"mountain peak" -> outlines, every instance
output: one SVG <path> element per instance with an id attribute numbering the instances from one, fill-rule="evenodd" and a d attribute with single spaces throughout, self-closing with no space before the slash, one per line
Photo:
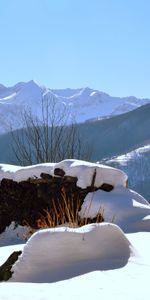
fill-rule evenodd
<path id="1" fill-rule="evenodd" d="M 41 89 L 43 87 L 35 80 L 31 80 L 25 83 L 27 85 L 25 86 L 32 87 L 37 87 Z"/>
<path id="2" fill-rule="evenodd" d="M 23 82 L 19 82 L 13 87 L 11 87 L 11 89 L 15 89 L 15 91 L 18 91 L 24 89 L 26 90 L 27 89 L 30 91 L 37 89 L 41 89 L 40 90 L 44 88 L 38 83 L 38 82 L 34 80 L 29 80 L 31 81 Z"/>

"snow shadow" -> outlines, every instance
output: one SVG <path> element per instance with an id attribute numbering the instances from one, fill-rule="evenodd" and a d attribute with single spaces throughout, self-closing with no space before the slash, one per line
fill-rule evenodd
<path id="1" fill-rule="evenodd" d="M 65 268 L 61 269 L 55 270 L 49 274 L 49 270 L 44 272 L 43 274 L 35 274 L 35 276 L 30 278 L 31 277 L 28 278 L 26 282 L 39 283 L 51 283 L 65 280 L 92 272 L 97 271 L 104 271 L 122 268 L 126 265 L 130 256 L 129 254 L 129 256 L 125 258 L 125 257 L 121 260 L 117 260 L 117 259 L 112 262 L 112 260 L 104 261 L 91 261 L 79 263 L 79 262 L 74 265 L 70 266 L 65 266 Z"/>

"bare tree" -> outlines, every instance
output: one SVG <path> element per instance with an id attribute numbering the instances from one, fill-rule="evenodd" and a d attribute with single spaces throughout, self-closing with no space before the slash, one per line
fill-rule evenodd
<path id="1" fill-rule="evenodd" d="M 20 165 L 29 165 L 37 163 L 50 162 L 57 162 L 66 159 L 72 158 L 89 160 L 92 152 L 88 144 L 84 142 L 82 137 L 82 142 L 77 124 L 72 120 L 70 123 L 70 114 L 68 110 L 65 105 L 60 108 L 62 105 L 52 97 L 44 97 L 42 100 L 40 112 L 40 117 L 35 117 L 31 111 L 26 111 L 22 114 L 23 128 L 22 130 L 12 131 L 12 137 L 13 141 L 12 145 L 15 158 Z"/>

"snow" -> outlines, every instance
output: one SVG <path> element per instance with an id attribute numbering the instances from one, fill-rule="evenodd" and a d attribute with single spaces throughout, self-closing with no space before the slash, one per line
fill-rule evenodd
<path id="1" fill-rule="evenodd" d="M 3 100 L 0 99 L 1 101 L 1 103 L 5 103 L 6 100 L 10 100 L 10 99 L 15 97 L 16 95 L 16 93 L 14 93 L 10 95 L 3 98 Z M 7 102 L 7 104 L 8 104 L 8 103 Z"/>
<path id="2" fill-rule="evenodd" d="M 23 253 L 13 267 L 13 275 L 10 281 L 35 282 L 54 282 L 70 278 L 89 272 L 96 270 L 101 270 L 117 268 L 126 264 L 133 250 L 129 242 L 124 235 L 120 228 L 112 224 L 102 223 L 104 224 L 96 224 L 86 225 L 80 228 L 74 229 L 65 227 L 52 229 L 42 230 L 34 234 L 29 240 L 23 250 Z M 48 254 L 53 253 L 53 256 Z"/>
<path id="3" fill-rule="evenodd" d="M 19 244 L 15 243 L 15 242 L 14 240 L 14 244 L 11 245 L 10 243 L 9 246 L 5 246 L 1 245 L 0 250 L 0 267 L 4 262 L 5 264 L 5 262 L 11 254 L 15 251 L 20 251 L 20 250 L 22 251 L 25 245 L 23 242 L 23 244 Z M 0 298 L 1 300 L 1 296 Z"/>
<path id="4" fill-rule="evenodd" d="M 126 186 L 127 179 L 127 175 L 123 171 L 110 167 L 98 164 L 96 164 L 79 160 L 67 159 L 69 160 L 64 160 L 58 163 L 47 163 L 39 164 L 31 166 L 24 167 L 5 164 L 0 164 L 0 181 L 4 178 L 12 179 L 15 181 L 20 181 L 28 179 L 30 177 L 39 177 L 42 172 L 52 175 L 54 174 L 54 168 L 60 168 L 65 171 L 66 175 L 76 177 L 78 178 L 77 185 L 82 188 L 86 188 L 86 187 L 91 185 L 92 179 L 96 169 L 96 176 L 94 186 L 99 187 L 104 183 L 111 184 L 115 186 L 120 185 Z"/>
<path id="5" fill-rule="evenodd" d="M 114 186 L 121 185 L 126 186 L 127 178 L 127 176 L 123 171 L 103 165 L 99 164 L 91 163 L 79 160 L 65 160 L 61 162 L 56 164 L 55 167 L 63 169 L 68 176 L 73 176 L 78 178 L 77 185 L 78 186 L 84 189 L 85 188 L 91 185 L 92 180 L 95 170 L 96 174 L 94 186 L 99 187 L 104 183 L 106 183 L 110 184 Z"/>
<path id="6" fill-rule="evenodd" d="M 149 186 L 150 178 L 150 168 L 148 167 L 150 163 L 150 144 L 146 144 L 125 154 L 117 156 L 106 162 L 109 165 L 121 169 L 128 174 L 129 180 L 128 182 L 130 187 L 138 192 L 148 199 L 149 199 L 150 191 L 150 184 Z"/>
<path id="7" fill-rule="evenodd" d="M 134 150 L 125 154 L 120 155 L 108 161 L 111 163 L 112 162 L 117 162 L 124 166 L 126 166 L 130 161 L 139 159 L 139 157 L 143 155 L 145 153 L 149 153 L 150 151 L 150 144 L 146 145 L 145 145 Z"/>
<path id="8" fill-rule="evenodd" d="M 60 299 L 99 299 L 100 297 L 104 299 L 122 300 L 131 299 L 142 300 L 148 299 L 149 295 L 150 254 L 150 205 L 142 196 L 131 190 L 125 187 L 126 175 L 118 170 L 80 161 L 70 160 L 66 160 L 56 164 L 42 164 L 23 168 L 18 166 L 0 165 L 0 172 L 1 180 L 6 175 L 19 180 L 28 176 L 39 176 L 45 169 L 49 174 L 53 174 L 55 168 L 59 167 L 63 168 L 67 175 L 71 174 L 78 177 L 78 184 L 82 186 L 88 185 L 93 175 L 93 172 L 96 168 L 96 184 L 101 184 L 102 180 L 107 178 L 115 183 L 114 189 L 110 192 L 99 190 L 93 193 L 89 193 L 86 197 L 80 211 L 81 216 L 95 216 L 101 207 L 103 208 L 105 221 L 104 223 L 94 223 L 78 228 L 74 228 L 62 227 L 40 230 L 33 234 L 25 244 L 15 245 L 10 246 L 11 242 L 18 243 L 15 236 L 14 222 L 0 236 L 0 243 L 9 245 L 5 247 L 0 246 L 0 265 L 4 263 L 8 256 L 14 251 L 23 250 L 18 260 L 13 266 L 13 274 L 9 281 L 0 283 L 0 300 L 31 300 L 35 299 L 39 300 Z M 18 226 L 18 233 L 22 233 L 22 228 Z"/>
<path id="9" fill-rule="evenodd" d="M 150 261 L 149 255 L 150 247 L 149 239 L 150 235 L 146 232 L 130 234 L 125 234 L 116 226 L 107 224 L 99 225 L 100 226 L 90 225 L 86 232 L 86 239 L 94 243 L 91 248 L 92 250 L 85 253 L 94 255 L 95 249 L 99 255 L 101 259 L 101 247 L 106 249 L 106 257 L 112 249 L 117 258 L 117 253 L 120 255 L 119 258 L 124 264 L 120 268 L 108 269 L 104 271 L 98 269 L 98 265 L 92 263 L 90 267 L 94 269 L 87 273 L 83 268 L 83 274 L 67 279 L 50 283 L 38 283 L 33 280 L 32 266 L 29 268 L 32 274 L 32 282 L 14 282 L 16 281 L 2 282 L 0 285 L 0 299 L 3 300 L 31 300 L 35 299 L 39 300 L 60 299 L 65 300 L 66 298 L 73 299 L 99 299 L 99 297 L 103 297 L 103 299 L 123 300 L 130 299 L 142 300 L 148 299 L 149 293 L 149 283 Z M 24 254 L 28 247 L 28 251 L 35 248 L 35 255 L 31 255 L 34 259 L 33 264 L 37 261 L 40 265 L 40 260 L 44 260 L 44 253 L 37 257 L 36 255 L 40 249 L 41 245 L 45 246 L 44 238 L 42 241 L 42 235 L 46 237 L 48 242 L 51 236 L 53 239 L 52 246 L 55 242 L 54 236 L 64 234 L 65 231 L 58 231 L 52 235 L 52 232 L 44 231 L 34 235 L 30 240 L 24 247 L 23 253 L 20 259 Z M 18 246 L 4 247 L 0 248 L 0 258 L 7 256 L 15 250 L 22 250 L 23 245 Z M 49 259 L 53 263 L 53 256 L 56 257 L 57 253 L 48 251 L 48 246 L 46 243 L 47 258 L 47 262 L 49 266 Z M 85 249 L 86 246 L 81 238 L 82 233 L 78 232 L 76 234 L 76 238 Z M 38 269 L 39 279 L 43 273 L 45 265 L 41 264 L 40 273 Z M 86 265 L 80 260 L 78 267 L 85 268 Z M 72 239 L 70 233 L 66 233 L 66 237 L 72 242 Z M 18 268 L 16 263 L 15 268 L 21 273 L 19 266 L 20 262 L 18 260 Z M 29 261 L 27 256 L 24 257 L 24 261 Z M 59 252 L 63 259 L 64 249 L 63 248 L 63 253 Z M 58 243 L 59 251 L 61 248 L 61 243 Z M 113 244 L 112 246 L 109 242 L 109 237 Z M 123 251 L 123 256 L 119 251 L 119 249 Z M 24 265 L 24 271 L 26 271 L 26 265 Z M 66 263 L 61 262 L 61 266 Z M 100 248 L 93 247 L 98 245 Z M 70 250 L 70 247 L 67 251 L 67 254 Z M 113 232 L 113 236 L 109 234 Z M 35 246 L 39 243 L 39 247 Z M 105 236 L 105 229 L 106 231 L 106 239 Z M 105 257 L 105 252 L 104 254 L 103 260 Z M 124 244 L 125 248 L 122 248 Z"/>
<path id="10" fill-rule="evenodd" d="M 4 178 L 11 179 L 15 181 L 21 181 L 29 179 L 27 178 L 35 177 L 40 178 L 40 174 L 43 172 L 48 173 L 46 174 L 51 174 L 55 165 L 54 163 L 42 163 L 44 164 L 40 164 L 29 166 L 24 167 L 12 165 L 6 164 L 0 164 L 0 180 L 2 180 Z"/>
<path id="11" fill-rule="evenodd" d="M 150 206 L 148 202 L 141 196 L 137 193 L 133 191 L 122 186 L 115 187 L 110 193 L 100 190 L 92 193 L 88 193 L 84 200 L 84 202 L 79 213 L 80 217 L 84 218 L 88 217 L 93 218 L 99 213 L 103 213 L 105 221 L 114 223 L 121 227 L 124 232 L 131 232 L 144 231 L 148 228 L 150 229 Z"/>

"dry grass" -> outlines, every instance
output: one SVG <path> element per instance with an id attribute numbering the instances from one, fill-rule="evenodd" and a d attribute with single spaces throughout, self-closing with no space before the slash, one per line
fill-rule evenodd
<path id="1" fill-rule="evenodd" d="M 103 222 L 104 218 L 103 217 L 103 210 L 100 208 L 97 215 L 94 219 L 91 219 L 87 217 L 84 217 L 81 219 L 78 213 L 81 207 L 81 201 L 78 196 L 73 195 L 69 196 L 66 193 L 64 189 L 62 189 L 62 197 L 61 201 L 57 201 L 57 205 L 53 199 L 52 202 L 52 206 L 51 210 L 48 209 L 43 211 L 43 215 L 37 220 L 37 225 L 38 229 L 47 228 L 51 228 L 56 227 L 62 225 L 66 225 L 70 227 L 78 227 L 94 222 L 98 223 Z M 84 215 L 86 216 L 88 215 L 87 211 L 85 211 Z M 90 205 L 91 206 L 92 205 L 92 201 Z M 88 211 L 90 208 L 89 206 Z"/>
<path id="2" fill-rule="evenodd" d="M 90 205 L 87 210 L 83 213 L 83 218 L 80 218 L 79 214 L 77 213 L 80 211 L 81 207 L 81 201 L 79 197 L 79 195 L 75 195 L 73 194 L 69 195 L 64 191 L 66 190 L 62 189 L 61 196 L 61 201 L 54 199 L 52 201 L 52 205 L 51 209 L 49 209 L 43 210 L 43 213 L 37 221 L 37 224 L 36 229 L 31 226 L 26 222 L 25 223 L 25 224 L 29 229 L 23 237 L 27 241 L 32 235 L 34 233 L 39 229 L 43 229 L 52 228 L 60 226 L 67 226 L 73 228 L 81 227 L 82 226 L 93 223 L 100 223 L 104 221 L 103 214 L 104 216 L 104 210 L 100 207 L 96 217 L 92 219 L 88 217 L 88 213 L 92 204 L 92 198 Z"/>

